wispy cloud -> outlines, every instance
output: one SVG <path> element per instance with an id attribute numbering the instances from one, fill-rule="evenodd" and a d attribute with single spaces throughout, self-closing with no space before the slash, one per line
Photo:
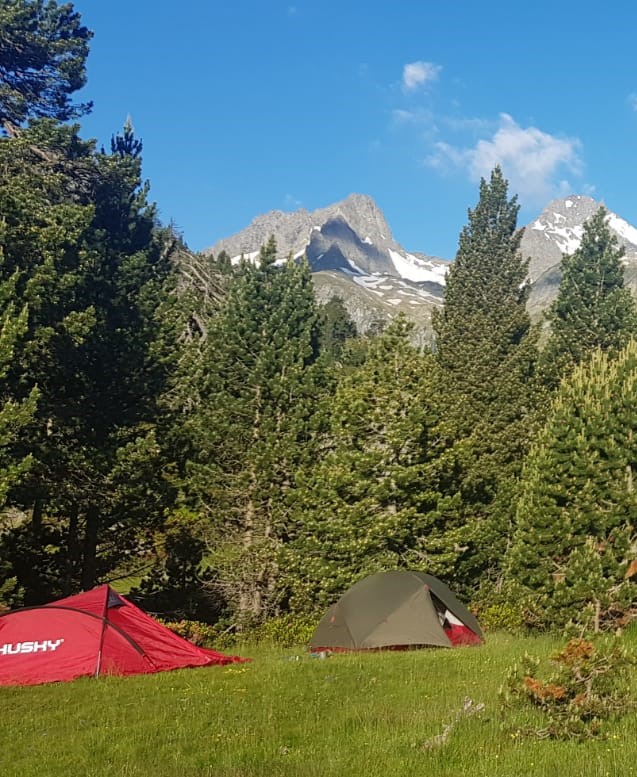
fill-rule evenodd
<path id="1" fill-rule="evenodd" d="M 581 175 L 583 164 L 580 156 L 581 144 L 578 139 L 553 136 L 535 127 L 522 128 L 510 115 L 504 113 L 500 115 L 499 125 L 491 137 L 479 139 L 472 147 L 456 146 L 441 140 L 434 143 L 433 152 L 424 160 L 428 166 L 441 171 L 456 169 L 464 170 L 472 181 L 477 181 L 482 177 L 487 177 L 496 165 L 500 165 L 509 181 L 513 192 L 517 193 L 529 204 L 541 204 L 551 197 L 571 191 L 571 185 L 564 174 Z"/>
<path id="2" fill-rule="evenodd" d="M 284 197 L 284 204 L 285 208 L 290 209 L 298 209 L 303 206 L 303 202 L 294 195 L 290 193 L 286 193 Z"/>
<path id="3" fill-rule="evenodd" d="M 401 109 L 395 109 L 390 113 L 395 124 L 430 125 L 435 123 L 435 117 L 433 111 L 423 108 L 418 108 L 413 110 Z"/>
<path id="4" fill-rule="evenodd" d="M 633 111 L 637 112 L 637 93 L 633 92 L 628 95 L 626 99 L 629 106 Z"/>
<path id="5" fill-rule="evenodd" d="M 422 61 L 416 61 L 404 65 L 403 70 L 402 84 L 405 91 L 414 91 L 437 79 L 443 67 L 430 62 Z"/>

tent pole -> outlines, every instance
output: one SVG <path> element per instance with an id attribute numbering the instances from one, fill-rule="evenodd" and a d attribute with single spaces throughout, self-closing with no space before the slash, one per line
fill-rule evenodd
<path id="1" fill-rule="evenodd" d="M 107 616 L 109 596 L 110 591 L 108 586 L 106 586 L 106 592 L 102 616 L 102 622 L 99 646 L 96 665 L 95 678 L 99 677 L 101 669 L 103 647 L 105 632 L 107 621 Z"/>

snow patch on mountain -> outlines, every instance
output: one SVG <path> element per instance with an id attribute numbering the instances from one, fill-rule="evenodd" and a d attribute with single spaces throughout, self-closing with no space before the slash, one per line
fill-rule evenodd
<path id="1" fill-rule="evenodd" d="M 565 227 L 564 228 L 554 227 L 552 233 L 559 248 L 562 254 L 572 254 L 579 248 L 583 234 L 583 225 L 571 228 Z"/>
<path id="2" fill-rule="evenodd" d="M 606 221 L 611 230 L 612 230 L 627 241 L 637 247 L 637 229 L 629 224 L 614 213 L 610 213 L 607 218 Z"/>
<path id="3" fill-rule="evenodd" d="M 231 257 L 230 261 L 234 266 L 243 260 L 248 262 L 255 263 L 260 254 L 260 250 L 253 251 Z"/>
<path id="4" fill-rule="evenodd" d="M 390 248 L 389 252 L 392 262 L 397 273 L 401 278 L 418 283 L 423 282 L 431 282 L 444 285 L 447 268 L 443 265 L 434 265 L 433 263 L 421 260 L 412 254 L 408 253 L 404 255 Z"/>

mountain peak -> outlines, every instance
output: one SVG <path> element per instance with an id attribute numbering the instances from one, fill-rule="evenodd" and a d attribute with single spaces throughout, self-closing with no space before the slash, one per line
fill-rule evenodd
<path id="1" fill-rule="evenodd" d="M 362 332 L 379 319 L 391 319 L 399 312 L 404 312 L 413 320 L 418 319 L 421 331 L 430 331 L 430 310 L 442 304 L 446 273 L 450 262 L 419 253 L 409 253 L 396 242 L 382 212 L 372 197 L 359 193 L 352 193 L 336 203 L 313 211 L 301 208 L 293 212 L 275 210 L 256 217 L 246 229 L 217 243 L 208 251 L 217 254 L 223 250 L 235 261 L 243 256 L 250 260 L 258 258 L 260 248 L 274 234 L 280 257 L 306 255 L 312 269 L 317 297 L 323 302 L 335 293 L 344 298 L 350 313 Z M 577 250 L 581 242 L 585 223 L 603 204 L 586 195 L 571 194 L 550 202 L 538 217 L 525 227 L 521 245 L 522 255 L 529 258 L 529 279 L 531 283 L 529 310 L 536 317 L 555 299 L 561 278 L 561 262 L 563 255 Z M 637 229 L 609 210 L 606 218 L 607 224 L 625 250 L 626 280 L 631 289 L 637 287 Z"/>
<path id="2" fill-rule="evenodd" d="M 371 196 L 364 194 L 352 193 L 342 200 L 329 206 L 312 211 L 302 208 L 292 212 L 274 210 L 255 217 L 247 228 L 234 235 L 219 241 L 204 253 L 217 254 L 225 250 L 232 258 L 251 254 L 267 241 L 271 235 L 275 235 L 280 254 L 298 256 L 310 242 L 312 231 L 339 215 L 363 241 L 376 244 L 390 245 L 396 247 L 389 227 L 382 212 Z"/>
<path id="3" fill-rule="evenodd" d="M 400 311 L 420 318 L 427 330 L 431 309 L 441 304 L 448 263 L 437 258 L 407 252 L 395 241 L 383 213 L 371 196 L 353 192 L 343 200 L 311 212 L 303 208 L 293 212 L 272 211 L 255 218 L 246 229 L 215 244 L 208 252 L 215 254 L 225 251 L 234 262 L 242 257 L 252 260 L 258 256 L 259 248 L 274 234 L 280 257 L 306 255 L 314 275 L 317 297 L 323 301 L 345 287 L 349 301 L 348 311 L 362 332 L 378 317 L 391 319 Z"/>

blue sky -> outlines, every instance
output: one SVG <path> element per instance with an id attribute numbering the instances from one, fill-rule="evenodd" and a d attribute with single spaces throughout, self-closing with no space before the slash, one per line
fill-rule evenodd
<path id="1" fill-rule="evenodd" d="M 88 65 L 88 84 L 80 97 L 94 100 L 94 112 L 82 120 L 83 134 L 106 144 L 129 116 L 144 144 L 144 170 L 163 221 L 174 221 L 192 249 L 199 250 L 247 226 L 254 216 L 268 211 L 323 208 L 355 191 L 371 195 L 384 212 L 396 239 L 407 249 L 452 258 L 469 208 L 476 203 L 479 179 L 500 162 L 521 205 L 520 224 L 532 220 L 552 198 L 572 193 L 592 195 L 631 223 L 637 224 L 637 57 L 633 43 L 637 4 L 610 0 L 606 4 L 537 2 L 532 3 L 407 0 L 288 0 L 184 0 L 180 3 L 152 0 L 75 0 L 75 6 L 94 33 Z"/>

